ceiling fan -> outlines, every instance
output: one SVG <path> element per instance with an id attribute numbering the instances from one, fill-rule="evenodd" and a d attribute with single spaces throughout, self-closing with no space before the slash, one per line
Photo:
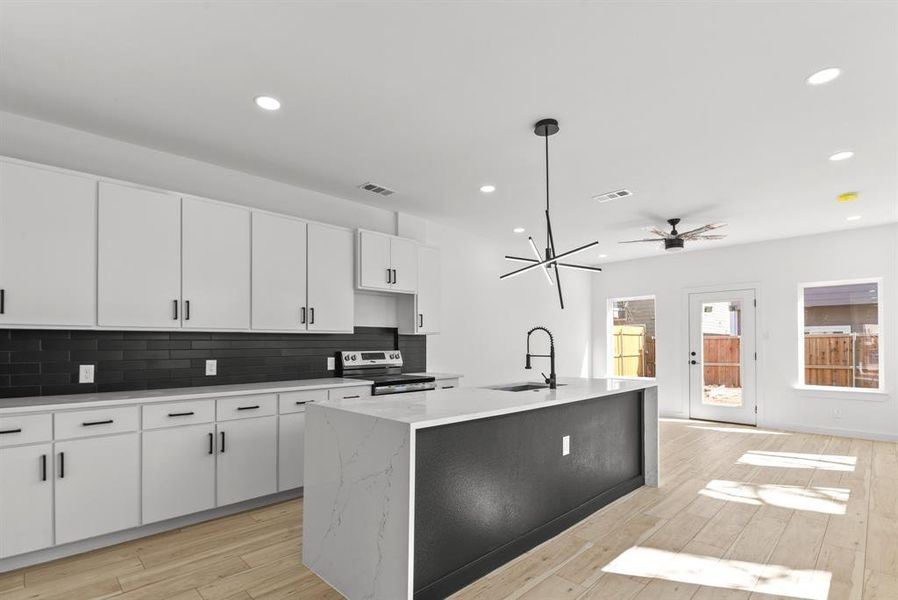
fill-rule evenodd
<path id="1" fill-rule="evenodd" d="M 630 243 L 655 242 L 663 241 L 665 250 L 673 252 L 683 250 L 685 241 L 700 240 L 716 240 L 725 238 L 726 234 L 716 234 L 708 235 L 707 232 L 726 226 L 726 223 L 717 223 L 707 224 L 691 230 L 683 232 L 678 232 L 676 228 L 682 219 L 679 218 L 673 218 L 666 221 L 671 225 L 671 232 L 666 232 L 656 227 L 652 227 L 649 231 L 659 237 L 624 241 L 618 242 L 623 244 Z"/>

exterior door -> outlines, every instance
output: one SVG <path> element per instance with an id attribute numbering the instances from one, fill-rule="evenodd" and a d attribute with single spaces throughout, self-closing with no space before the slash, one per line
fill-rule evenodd
<path id="1" fill-rule="evenodd" d="M 689 315 L 690 343 L 688 361 L 690 372 L 690 418 L 752 425 L 756 425 L 756 321 L 755 290 L 749 289 L 689 294 Z"/>

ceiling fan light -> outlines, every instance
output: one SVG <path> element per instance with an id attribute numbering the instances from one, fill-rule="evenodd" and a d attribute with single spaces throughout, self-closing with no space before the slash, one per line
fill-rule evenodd
<path id="1" fill-rule="evenodd" d="M 684 250 L 684 240 L 678 237 L 676 238 L 672 238 L 664 239 L 665 250 L 669 252 L 678 252 Z"/>

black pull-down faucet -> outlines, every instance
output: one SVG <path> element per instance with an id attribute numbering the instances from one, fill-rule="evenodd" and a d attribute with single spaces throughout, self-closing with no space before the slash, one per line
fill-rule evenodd
<path id="1" fill-rule="evenodd" d="M 541 326 L 537 326 L 528 331 L 527 336 L 527 351 L 526 356 L 525 369 L 531 369 L 531 357 L 544 357 L 550 359 L 550 375 L 547 377 L 544 372 L 542 374 L 550 389 L 556 389 L 557 385 L 555 367 L 555 353 L 554 338 L 551 332 L 546 328 Z M 533 333 L 539 330 L 543 331 L 548 335 L 550 344 L 550 350 L 548 355 L 544 354 L 532 354 L 530 351 L 530 338 Z"/>

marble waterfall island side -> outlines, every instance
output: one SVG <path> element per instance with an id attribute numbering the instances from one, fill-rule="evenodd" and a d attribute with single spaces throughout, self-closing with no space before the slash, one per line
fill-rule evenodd
<path id="1" fill-rule="evenodd" d="M 641 486 L 658 484 L 657 388 L 649 381 L 561 378 L 559 389 L 518 392 L 465 388 L 316 403 L 307 406 L 303 530 L 303 563 L 350 600 L 385 600 L 445 598 L 453 592 L 558 533 L 612 501 Z"/>

